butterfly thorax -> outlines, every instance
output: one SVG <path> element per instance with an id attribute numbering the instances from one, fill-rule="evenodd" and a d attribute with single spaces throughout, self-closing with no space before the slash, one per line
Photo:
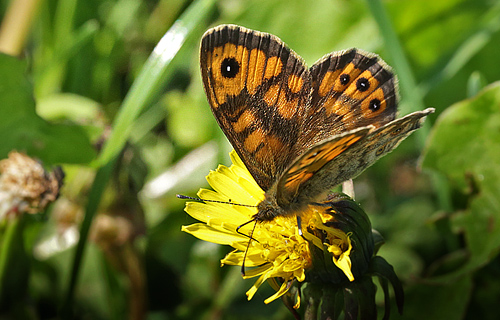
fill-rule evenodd
<path id="1" fill-rule="evenodd" d="M 266 193 L 265 199 L 259 203 L 257 207 L 258 211 L 253 218 L 258 221 L 271 221 L 277 216 L 285 214 L 285 212 L 277 203 L 275 197 L 270 196 Z"/>

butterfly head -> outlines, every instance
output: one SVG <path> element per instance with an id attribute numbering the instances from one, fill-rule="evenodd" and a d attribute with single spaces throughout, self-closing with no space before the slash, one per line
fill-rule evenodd
<path id="1" fill-rule="evenodd" d="M 270 221 L 277 217 L 285 214 L 285 211 L 278 205 L 275 197 L 271 197 L 266 194 L 266 198 L 257 205 L 258 212 L 254 216 L 255 221 Z"/>
<path id="2" fill-rule="evenodd" d="M 271 221 L 280 216 L 283 217 L 294 217 L 300 215 L 300 212 L 306 208 L 309 205 L 305 203 L 290 203 L 283 205 L 278 204 L 276 195 L 268 191 L 265 196 L 264 200 L 260 202 L 257 206 L 258 212 L 252 217 L 258 222 Z"/>

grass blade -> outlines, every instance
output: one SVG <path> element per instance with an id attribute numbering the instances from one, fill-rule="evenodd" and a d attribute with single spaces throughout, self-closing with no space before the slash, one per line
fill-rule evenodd
<path id="1" fill-rule="evenodd" d="M 151 100 L 164 82 L 169 70 L 170 63 L 194 28 L 211 12 L 210 8 L 215 4 L 215 0 L 199 0 L 194 2 L 174 24 L 157 45 L 126 97 L 120 110 L 114 122 L 113 130 L 103 149 L 100 157 L 97 162 L 98 170 L 91 189 L 83 223 L 80 229 L 80 238 L 76 249 L 66 295 L 62 305 L 61 314 L 63 318 L 71 318 L 72 305 L 79 272 L 82 261 L 88 235 L 92 221 L 118 158 L 119 154 L 126 142 L 133 124 L 138 115 Z"/>
<path id="2" fill-rule="evenodd" d="M 170 29 L 160 41 L 149 58 L 124 101 L 122 106 L 115 120 L 113 131 L 110 136 L 97 162 L 101 165 L 107 162 L 117 154 L 123 147 L 130 134 L 131 125 L 143 109 L 151 100 L 156 94 L 164 83 L 169 70 L 170 63 L 185 41 L 187 37 L 200 21 L 211 12 L 210 8 L 215 4 L 215 0 L 198 0 L 193 3 L 182 16 Z"/>

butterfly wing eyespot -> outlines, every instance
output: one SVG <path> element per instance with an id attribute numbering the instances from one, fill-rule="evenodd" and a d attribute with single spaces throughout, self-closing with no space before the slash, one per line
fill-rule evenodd
<path id="1" fill-rule="evenodd" d="M 369 109 L 374 112 L 378 111 L 381 107 L 381 101 L 379 99 L 375 98 L 371 100 L 370 99 L 369 105 Z"/>
<path id="2" fill-rule="evenodd" d="M 350 82 L 350 78 L 349 74 L 344 73 L 339 76 L 339 80 L 340 84 L 344 86 L 348 84 Z"/>
<path id="3" fill-rule="evenodd" d="M 364 77 L 361 77 L 360 79 L 359 77 L 356 83 L 356 87 L 358 91 L 363 92 L 367 91 L 370 87 L 370 83 L 368 79 Z"/>
<path id="4" fill-rule="evenodd" d="M 383 147 L 379 147 L 376 152 L 375 154 L 376 156 L 380 156 L 384 153 L 385 147 L 386 146 L 381 146 Z"/>
<path id="5" fill-rule="evenodd" d="M 238 74 L 240 67 L 240 66 L 237 60 L 233 57 L 229 57 L 224 59 L 221 64 L 221 73 L 223 77 L 228 78 L 234 78 Z"/>

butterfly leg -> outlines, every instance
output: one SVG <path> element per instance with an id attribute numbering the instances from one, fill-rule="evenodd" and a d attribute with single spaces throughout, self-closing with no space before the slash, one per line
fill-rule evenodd
<path id="1" fill-rule="evenodd" d="M 252 219 L 248 221 L 237 227 L 236 230 L 237 233 L 246 237 L 259 243 L 260 242 L 252 237 L 252 236 L 255 229 L 256 224 L 257 224 L 257 220 L 256 219 Z M 248 235 L 240 231 L 239 230 L 243 227 L 252 222 L 254 222 L 256 223 L 254 226 L 250 235 Z"/>
<path id="2" fill-rule="evenodd" d="M 355 194 L 354 193 L 354 187 L 352 179 L 351 179 L 344 181 L 342 184 L 342 192 L 347 195 L 352 199 L 354 199 Z"/>
<path id="3" fill-rule="evenodd" d="M 236 232 L 243 235 L 249 237 L 249 241 L 245 251 L 244 253 L 243 260 L 241 268 L 241 273 L 244 278 L 245 274 L 245 262 L 248 252 L 252 240 L 258 241 L 252 237 L 254 232 L 258 221 L 255 219 L 253 219 L 237 227 Z M 240 228 L 252 222 L 253 220 L 255 223 L 253 228 L 252 229 L 250 236 L 246 235 L 239 231 Z"/>
<path id="4" fill-rule="evenodd" d="M 298 214 L 296 217 L 297 221 L 298 231 L 300 236 L 301 236 L 305 239 L 303 235 L 303 233 L 301 223 L 301 218 Z"/>

